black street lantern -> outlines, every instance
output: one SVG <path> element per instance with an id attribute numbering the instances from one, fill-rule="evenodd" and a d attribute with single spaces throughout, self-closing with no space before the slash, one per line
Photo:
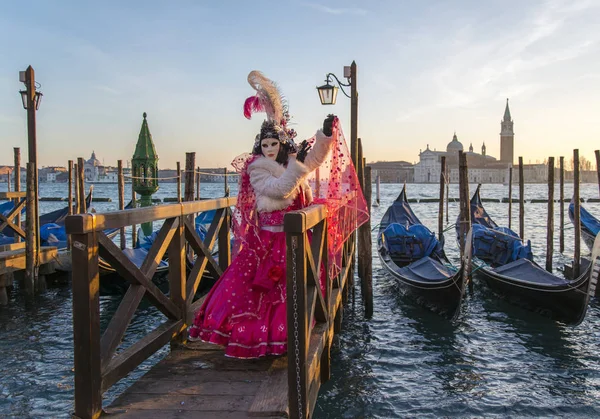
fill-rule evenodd
<path id="1" fill-rule="evenodd" d="M 352 83 L 345 84 L 340 82 L 338 78 L 332 73 L 328 73 L 326 76 L 326 84 L 318 87 L 317 88 L 320 100 L 322 105 L 335 105 L 337 97 L 338 87 L 330 84 L 332 81 L 331 77 L 333 77 L 346 97 L 350 98 L 350 96 L 345 92 L 344 87 L 350 87 Z"/>
<path id="2" fill-rule="evenodd" d="M 338 87 L 329 84 L 329 80 L 326 80 L 327 83 L 317 88 L 320 100 L 322 105 L 334 105 L 336 102 Z"/>
<path id="3" fill-rule="evenodd" d="M 36 89 L 33 101 L 34 103 L 34 108 L 36 111 L 40 109 L 39 108 L 43 94 Z M 24 109 L 27 110 L 28 108 L 28 92 L 25 90 L 21 90 L 20 92 Z"/>

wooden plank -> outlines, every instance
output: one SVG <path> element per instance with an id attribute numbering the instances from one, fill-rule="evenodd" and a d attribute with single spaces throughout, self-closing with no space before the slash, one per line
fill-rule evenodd
<path id="1" fill-rule="evenodd" d="M 150 356 L 165 345 L 175 336 L 185 329 L 185 323 L 181 320 L 176 321 L 167 321 L 159 326 L 147 335 L 115 357 L 109 363 L 102 374 L 102 391 L 104 392 L 119 380 L 125 376 Z"/>
<path id="2" fill-rule="evenodd" d="M 275 415 L 288 416 L 288 398 L 287 357 L 282 357 L 275 360 L 268 372 L 267 378 L 263 381 L 258 390 L 248 413 L 249 416 L 256 416 L 263 417 L 269 415 Z"/>
<path id="3" fill-rule="evenodd" d="M 312 228 L 326 217 L 326 209 L 324 205 L 313 205 L 303 210 L 290 212 L 284 218 L 284 231 L 292 233 L 300 233 Z M 288 218 L 292 214 L 302 214 L 302 218 L 294 219 L 296 218 Z M 291 220 L 298 220 L 293 223 Z M 290 220 L 286 223 L 286 219 Z"/>
<path id="4" fill-rule="evenodd" d="M 194 250 L 198 256 L 202 255 L 207 259 L 208 263 L 211 267 L 215 274 L 219 277 L 221 276 L 223 272 L 218 264 L 214 259 L 209 248 L 207 248 L 203 241 L 201 241 L 194 228 L 190 224 L 189 220 L 185 220 L 185 237 L 190 245 Z"/>
<path id="5" fill-rule="evenodd" d="M 10 192 L 0 192 L 0 200 L 8 200 L 12 199 L 25 198 L 26 196 L 26 191 L 14 191 Z"/>
<path id="6" fill-rule="evenodd" d="M 110 406 L 114 409 L 118 408 L 142 410 L 144 411 L 157 409 L 166 410 L 205 412 L 203 411 L 222 412 L 247 412 L 253 400 L 253 396 L 243 396 L 233 395 L 226 397 L 221 395 L 217 396 L 199 395 L 159 395 L 135 394 L 127 394 L 127 398 L 119 398 Z"/>
<path id="7" fill-rule="evenodd" d="M 142 285 L 130 285 L 126 293 L 120 303 L 101 339 L 101 360 L 102 370 L 104 371 L 108 363 L 111 359 L 120 343 L 128 326 L 140 303 L 146 291 Z"/>
<path id="8" fill-rule="evenodd" d="M 131 418 L 160 419 L 218 419 L 245 419 L 248 417 L 246 412 L 239 411 L 235 412 L 212 411 L 184 410 L 175 410 L 153 409 L 151 410 L 115 408 L 104 408 L 105 412 L 112 418 L 124 419 Z M 273 418 L 280 418 L 283 416 L 274 416 Z"/>
<path id="9" fill-rule="evenodd" d="M 140 268 L 141 272 L 148 278 L 153 277 L 157 268 L 162 261 L 164 255 L 176 231 L 179 224 L 179 218 L 171 218 L 166 220 L 165 220 L 146 257 Z M 182 266 L 186 266 L 183 263 Z"/>
<path id="10" fill-rule="evenodd" d="M 0 273 L 10 272 L 17 270 L 22 270 L 26 269 L 26 252 L 23 248 L 14 250 L 2 252 L 0 254 Z M 56 247 L 42 247 L 40 253 L 40 264 L 45 264 L 50 262 L 57 256 L 58 252 Z"/>
<path id="11" fill-rule="evenodd" d="M 134 284 L 144 285 L 148 293 L 147 297 L 160 311 L 168 317 L 174 319 L 181 319 L 181 314 L 180 309 L 172 303 L 152 281 L 152 280 L 144 276 L 134 263 L 125 256 L 114 242 L 107 237 L 102 231 L 98 235 L 98 241 L 100 245 L 100 256 L 104 259 L 125 279 Z"/>
<path id="12" fill-rule="evenodd" d="M 90 214 L 78 215 L 67 217 L 65 225 L 68 234 L 86 233 L 93 230 L 99 231 L 111 228 L 118 228 L 125 226 L 187 215 L 205 211 L 233 206 L 237 203 L 237 198 L 219 198 L 217 199 L 185 202 L 181 204 L 177 203 L 148 207 L 94 214 L 95 218 L 95 226 L 93 223 Z"/>
<path id="13" fill-rule="evenodd" d="M 138 380 L 131 388 L 127 390 L 129 394 L 153 394 L 176 395 L 196 395 L 217 396 L 221 395 L 230 396 L 255 396 L 257 393 L 257 383 L 240 381 L 229 382 L 221 381 L 205 381 L 200 383 L 193 379 L 180 380 L 176 381 L 168 381 L 145 379 Z"/>
<path id="14" fill-rule="evenodd" d="M 320 271 L 314 261 L 312 252 L 309 247 L 306 252 L 306 257 L 308 262 L 307 279 L 307 287 L 315 287 L 316 299 L 315 297 L 316 311 L 315 315 L 318 322 L 326 322 L 328 319 L 327 309 L 324 297 L 321 290 L 319 276 Z M 315 309 L 315 305 L 311 303 L 313 309 Z M 312 321 L 308 323 L 312 325 Z M 310 298 L 308 301 L 312 301 Z"/>

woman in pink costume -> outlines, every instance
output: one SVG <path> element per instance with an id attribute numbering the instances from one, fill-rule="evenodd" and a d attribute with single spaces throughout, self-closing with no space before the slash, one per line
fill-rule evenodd
<path id="1" fill-rule="evenodd" d="M 313 201 L 312 191 L 307 180 L 309 175 L 327 159 L 335 137 L 333 132 L 338 120 L 331 115 L 326 119 L 322 130 L 318 131 L 311 143 L 303 142 L 299 151 L 294 142 L 295 132 L 286 126 L 289 119 L 286 107 L 275 84 L 258 71 L 252 71 L 248 77 L 249 84 L 257 91 L 257 95 L 245 100 L 244 114 L 248 119 L 253 112 L 264 111 L 268 114 L 257 137 L 251 154 L 238 157 L 232 164 L 240 173 L 238 202 L 233 215 L 234 249 L 232 262 L 209 293 L 204 303 L 198 311 L 189 332 L 190 340 L 200 340 L 224 346 L 226 356 L 241 358 L 253 358 L 269 355 L 281 355 L 287 352 L 286 295 L 286 254 L 283 218 L 287 212 L 302 209 Z M 321 280 L 321 290 L 325 290 L 325 284 Z"/>

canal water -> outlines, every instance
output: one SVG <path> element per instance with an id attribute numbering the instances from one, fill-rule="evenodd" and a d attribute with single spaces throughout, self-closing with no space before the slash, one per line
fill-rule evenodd
<path id="1" fill-rule="evenodd" d="M 452 323 L 417 305 L 402 294 L 396 282 L 387 275 L 376 257 L 373 262 L 374 317 L 365 321 L 360 298 L 360 289 L 356 289 L 356 301 L 346 308 L 343 331 L 336 339 L 332 353 L 332 379 L 322 387 L 314 418 L 475 417 L 600 417 L 600 306 L 593 300 L 584 323 L 577 327 L 567 327 L 509 304 L 476 281 L 473 294 L 468 294 L 458 322 Z M 9 305 L 0 309 L 0 416 L 17 418 L 68 417 L 73 408 L 73 359 L 71 290 L 69 280 L 56 283 L 32 301 L 27 301 L 16 287 L 11 294 Z M 546 205 L 532 203 L 525 206 L 526 238 L 531 240 L 537 261 L 543 263 L 546 239 Z M 163 321 L 164 316 L 150 305 L 141 305 L 129 328 L 123 345 L 128 346 Z M 168 352 L 163 348 L 128 377 L 122 380 L 105 395 L 106 405 Z M 401 184 L 384 184 L 381 188 L 381 206 L 372 208 L 372 228 L 376 227 L 384 212 L 401 190 Z M 116 209 L 117 185 L 95 185 L 94 197 L 111 197 L 113 201 L 93 203 L 98 213 Z M 432 231 L 437 229 L 437 203 L 414 203 L 413 210 Z M 408 198 L 435 198 L 438 193 L 438 185 L 407 185 Z M 104 327 L 119 303 L 120 295 L 102 295 L 101 300 L 101 320 Z M 485 203 L 486 209 L 501 226 L 508 222 L 508 203 Z M 573 230 L 569 222 L 566 231 L 566 254 L 555 253 L 555 268 L 561 267 L 573 253 Z M 40 196 L 66 196 L 65 184 L 40 184 Z M 507 197 L 507 187 L 502 185 L 483 185 L 482 198 Z M 548 193 L 545 185 L 526 185 L 526 199 L 544 199 Z M 452 228 L 447 234 L 446 252 L 454 262 L 459 258 Z M 203 183 L 203 197 L 223 196 L 223 185 Z M 164 184 L 155 197 L 176 197 L 175 184 Z M 582 185 L 582 198 L 598 197 L 598 185 Z M 39 211 L 44 213 L 63 206 L 61 202 L 41 202 Z M 456 221 L 458 203 L 450 203 L 450 226 Z M 513 229 L 518 231 L 518 205 L 513 205 Z M 600 204 L 584 204 L 592 213 L 600 215 Z M 457 185 L 450 185 L 450 197 L 458 197 Z M 565 196 L 570 197 L 573 188 L 567 184 Z M 558 205 L 555 224 L 558 230 Z M 558 232 L 554 242 L 558 250 Z M 514 199 L 519 192 L 514 188 Z"/>

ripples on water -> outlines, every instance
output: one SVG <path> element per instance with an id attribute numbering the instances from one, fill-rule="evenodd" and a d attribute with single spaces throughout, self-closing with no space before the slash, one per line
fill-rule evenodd
<path id="1" fill-rule="evenodd" d="M 343 330 L 332 349 L 332 379 L 322 387 L 315 413 L 315 418 L 468 417 L 538 416 L 596 417 L 600 415 L 600 357 L 598 349 L 600 307 L 593 301 L 585 321 L 576 328 L 563 326 L 501 300 L 477 282 L 473 294 L 468 295 L 458 322 L 453 324 L 402 296 L 396 282 L 386 274 L 376 257 L 373 262 L 374 298 L 374 318 L 365 322 L 358 289 L 356 304 L 346 309 Z M 72 308 L 70 284 L 57 284 L 32 302 L 26 302 L 18 292 L 12 292 L 9 306 L 0 309 L 0 417 L 67 417 L 72 408 L 73 388 Z M 531 239 L 538 262 L 542 261 L 545 248 L 546 205 L 526 204 L 526 238 Z M 163 316 L 148 304 L 138 310 L 127 333 L 125 346 L 163 321 Z M 167 346 L 104 396 L 108 403 L 133 380 L 140 376 L 168 351 Z M 373 209 L 373 228 L 400 191 L 400 185 L 382 185 L 381 207 Z M 434 231 L 437 227 L 437 203 L 411 205 L 420 219 Z M 103 328 L 118 305 L 119 297 L 104 295 L 101 299 L 101 319 Z M 437 185 L 408 185 L 409 198 L 437 197 Z M 485 203 L 487 211 L 502 225 L 507 224 L 507 204 Z M 498 198 L 506 196 L 507 187 L 500 185 L 484 185 L 481 196 Z M 566 230 L 566 256 L 555 254 L 555 267 L 559 267 L 572 252 L 573 230 Z M 526 198 L 545 198 L 546 185 L 526 185 Z M 42 185 L 42 196 L 64 196 L 64 185 Z M 458 255 L 452 230 L 447 236 L 446 251 L 456 262 Z M 95 196 L 111 196 L 116 201 L 114 185 L 98 185 Z M 205 196 L 219 196 L 222 187 L 204 183 Z M 597 197 L 597 185 L 583 185 L 582 197 Z M 116 209 L 114 203 L 96 203 L 98 212 Z M 163 185 L 160 197 L 175 195 L 173 185 Z M 450 225 L 456 219 L 458 203 L 450 203 Z M 40 204 L 44 213 L 63 204 L 50 202 Z M 513 229 L 518 230 L 518 205 L 513 205 Z M 585 204 L 593 213 L 600 214 L 600 204 Z M 459 196 L 456 185 L 451 185 L 451 197 Z M 558 232 L 558 206 L 555 224 Z"/>

